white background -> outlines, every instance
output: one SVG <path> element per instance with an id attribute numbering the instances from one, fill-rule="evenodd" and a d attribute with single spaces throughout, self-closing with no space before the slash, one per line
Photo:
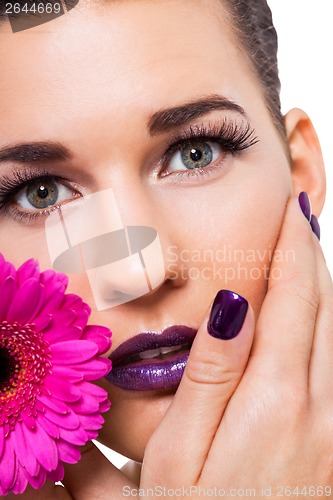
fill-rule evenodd
<path id="1" fill-rule="evenodd" d="M 332 222 L 333 210 L 333 129 L 332 125 L 333 109 L 333 53 L 333 0 L 267 0 L 273 14 L 273 20 L 279 36 L 279 57 L 280 77 L 282 85 L 282 111 L 286 112 L 293 107 L 300 107 L 307 112 L 315 126 L 321 143 L 327 174 L 327 195 L 325 208 L 320 218 L 320 223 L 322 231 L 322 244 L 331 274 L 333 274 L 333 226 Z"/>
<path id="2" fill-rule="evenodd" d="M 333 0 L 267 0 L 273 12 L 274 23 L 278 32 L 279 40 L 279 58 L 280 76 L 282 84 L 282 109 L 284 113 L 294 107 L 299 107 L 305 110 L 313 121 L 321 142 L 327 173 L 327 196 L 326 205 L 320 219 L 322 231 L 322 244 L 331 273 L 333 274 L 333 226 L 332 222 L 333 214 L 333 127 L 331 122 L 333 115 L 333 24 Z M 107 453 L 112 462 L 119 467 L 126 461 L 117 454 L 113 453 Z"/>

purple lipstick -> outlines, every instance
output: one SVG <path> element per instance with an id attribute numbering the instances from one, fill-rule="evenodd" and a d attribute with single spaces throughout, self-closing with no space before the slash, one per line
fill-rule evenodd
<path id="1" fill-rule="evenodd" d="M 112 362 L 112 369 L 106 377 L 108 381 L 117 386 L 126 390 L 139 391 L 146 391 L 177 388 L 182 377 L 193 341 L 198 330 L 181 325 L 176 325 L 167 328 L 160 333 L 148 332 L 141 333 L 123 343 L 111 354 L 109 358 Z"/>

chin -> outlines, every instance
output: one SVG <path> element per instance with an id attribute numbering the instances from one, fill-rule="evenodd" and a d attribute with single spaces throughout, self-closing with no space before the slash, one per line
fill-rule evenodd
<path id="1" fill-rule="evenodd" d="M 105 423 L 99 434 L 98 440 L 103 444 L 115 451 L 129 458 L 138 462 L 142 462 L 146 446 L 151 436 L 167 411 L 172 401 L 175 391 L 150 391 L 146 392 L 138 391 L 126 391 L 113 386 L 106 381 L 102 381 L 99 385 L 103 386 L 108 392 L 111 403 L 111 408 L 108 413 L 104 415 Z"/>

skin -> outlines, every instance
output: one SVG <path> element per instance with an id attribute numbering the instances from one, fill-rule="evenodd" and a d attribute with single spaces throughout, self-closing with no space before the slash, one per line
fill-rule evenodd
<path id="1" fill-rule="evenodd" d="M 83 3 L 66 15 L 46 25 L 13 35 L 7 25 L 1 28 L 0 59 L 2 76 L 0 82 L 0 146 L 25 141 L 55 140 L 62 143 L 71 150 L 74 159 L 50 165 L 51 170 L 75 183 L 82 195 L 113 187 L 123 219 L 129 224 L 148 225 L 158 230 L 165 258 L 167 271 L 164 282 L 148 295 L 108 311 L 93 311 L 90 322 L 109 326 L 113 333 L 113 350 L 127 339 L 142 331 L 159 331 L 172 324 L 183 324 L 199 329 L 188 368 L 176 396 L 168 392 L 148 393 L 123 391 L 102 380 L 113 404 L 100 435 L 101 442 L 137 461 L 145 459 L 142 484 L 195 484 L 199 471 L 208 471 L 201 476 L 205 485 L 217 477 L 214 466 L 220 459 L 218 447 L 229 456 L 233 440 L 232 421 L 241 414 L 254 382 L 258 392 L 264 387 L 259 375 L 272 383 L 281 377 L 281 360 L 286 360 L 284 369 L 295 370 L 289 353 L 304 345 L 311 345 L 315 329 L 313 310 L 301 297 L 304 286 L 298 282 L 308 268 L 307 282 L 313 283 L 316 311 L 319 307 L 319 290 L 332 290 L 319 245 L 293 197 L 306 190 L 311 199 L 313 213 L 319 216 L 323 206 L 325 193 L 325 174 L 318 140 L 307 114 L 293 109 L 286 117 L 289 154 L 266 106 L 259 83 L 244 54 L 235 42 L 226 13 L 218 0 L 200 2 L 192 0 L 117 2 L 102 6 Z M 222 94 L 242 106 L 260 142 L 237 156 L 221 155 L 211 175 L 187 178 L 171 174 L 166 178 L 158 178 L 159 161 L 176 130 L 150 137 L 145 127 L 150 116 L 158 110 L 179 105 L 212 94 Z M 296 262 L 275 262 L 282 278 L 273 284 L 262 273 L 259 279 L 246 279 L 241 275 L 226 283 L 220 279 L 189 279 L 189 263 L 185 263 L 185 275 L 175 277 L 168 266 L 168 248 L 176 246 L 181 250 L 219 250 L 226 242 L 241 250 L 255 249 L 262 254 L 268 250 L 295 251 Z M 32 256 L 40 261 L 42 270 L 51 267 L 46 247 L 44 222 L 22 224 L 2 213 L 0 217 L 1 250 L 7 259 L 18 265 Z M 229 344 L 209 337 L 206 330 L 209 307 L 217 292 L 225 287 L 246 297 L 251 307 L 241 335 Z M 119 475 L 117 480 L 97 451 L 90 448 L 80 464 L 69 469 L 66 484 L 73 498 L 92 498 L 98 481 L 98 496 L 124 481 Z M 236 112 L 219 110 L 202 116 L 177 130 L 229 120 L 242 124 L 245 118 Z M 239 461 L 261 426 L 246 435 L 223 480 L 231 484 Z M 87 303 L 93 304 L 88 281 L 84 276 L 70 275 L 70 292 L 79 293 Z M 188 467 L 169 450 L 178 440 L 191 443 L 183 453 L 191 458 Z M 295 327 L 292 340 L 280 335 L 291 324 L 281 325 L 281 310 Z M 263 262 L 241 262 L 247 272 L 271 263 L 268 252 Z M 223 369 L 212 371 L 220 382 L 205 377 L 207 364 L 217 364 L 218 355 Z M 307 342 L 297 336 L 294 314 L 307 329 Z M 295 303 L 286 300 L 284 290 L 295 283 Z M 267 422 L 267 435 L 280 428 L 272 417 Z M 14 164 L 2 164 L 0 175 L 10 175 Z M 91 476 L 83 490 L 79 478 L 90 469 Z M 285 457 L 296 446 L 290 440 L 280 456 Z M 257 320 L 252 359 L 245 372 Z M 329 321 L 323 321 L 320 327 L 327 339 Z M 201 269 L 214 264 L 201 261 L 194 264 Z M 257 445 L 263 459 L 267 442 Z M 233 401 L 219 424 L 228 402 L 235 390 Z M 332 316 L 332 307 L 325 304 L 320 308 Z M 257 470 L 249 466 L 248 484 Z M 309 363 L 309 348 L 299 350 L 308 354 L 302 366 Z M 234 373 L 230 384 L 225 383 L 227 373 Z M 215 448 L 212 436 L 220 427 Z M 117 287 L 127 292 L 126 283 L 117 283 Z M 207 419 L 211 419 L 210 427 L 201 432 Z M 92 464 L 100 465 L 93 479 Z M 236 271 L 239 261 L 227 264 Z M 173 476 L 179 467 L 183 477 Z M 311 366 L 323 365 L 317 358 Z M 268 286 L 275 291 L 267 295 Z M 170 440 L 170 448 L 163 445 Z"/>

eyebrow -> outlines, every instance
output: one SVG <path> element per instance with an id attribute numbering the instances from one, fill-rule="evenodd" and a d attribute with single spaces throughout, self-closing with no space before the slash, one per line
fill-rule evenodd
<path id="1" fill-rule="evenodd" d="M 215 94 L 171 108 L 167 108 L 156 112 L 149 118 L 148 125 L 148 130 L 150 135 L 153 136 L 166 132 L 202 115 L 217 110 L 226 110 L 235 111 L 245 116 L 246 116 L 245 110 L 240 105 L 225 97 Z"/>
<path id="2" fill-rule="evenodd" d="M 156 112 L 149 118 L 147 127 L 151 137 L 161 134 L 186 123 L 200 116 L 216 110 L 228 110 L 237 112 L 246 117 L 245 111 L 240 105 L 229 99 L 219 95 L 214 94 L 175 107 L 162 109 Z M 0 163 L 9 161 L 21 163 L 35 163 L 64 161 L 73 158 L 70 150 L 60 143 L 51 141 L 44 141 L 42 142 L 36 142 L 16 144 L 12 146 L 5 146 L 0 149 Z"/>
<path id="3" fill-rule="evenodd" d="M 70 151 L 60 143 L 48 141 L 37 142 L 17 144 L 0 148 L 0 163 L 10 161 L 24 163 L 51 161 L 55 162 L 57 161 L 61 161 L 72 158 Z"/>

